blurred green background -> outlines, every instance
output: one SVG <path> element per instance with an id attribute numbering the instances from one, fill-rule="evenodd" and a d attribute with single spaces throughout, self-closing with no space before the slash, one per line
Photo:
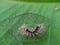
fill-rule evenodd
<path id="1" fill-rule="evenodd" d="M 24 45 L 22 43 L 18 42 L 11 37 L 9 33 L 9 31 L 16 28 L 15 26 L 17 25 L 14 25 L 18 23 L 17 20 L 21 18 L 17 18 L 16 21 L 12 22 L 14 23 L 10 22 L 12 23 L 8 23 L 9 19 L 14 16 L 27 12 L 39 14 L 46 17 L 50 19 L 50 26 L 49 31 L 47 35 L 46 37 L 45 35 L 45 37 L 41 39 L 41 41 L 36 43 L 35 45 L 60 45 L 60 3 L 28 3 L 24 2 L 26 3 L 22 2 L 10 1 L 5 0 L 7 1 L 5 1 L 1 0 L 3 1 L 0 0 L 0 45 Z M 27 45 L 32 45 L 34 44 L 27 43 Z M 58 11 L 55 10 L 56 6 L 58 9 Z M 21 19 L 23 19 L 22 17 Z M 38 1 L 39 0 L 37 0 L 37 1 Z M 11 21 L 11 20 L 10 19 L 10 21 Z M 13 27 L 13 28 L 12 29 L 12 27 Z"/>
<path id="2" fill-rule="evenodd" d="M 45 2 L 49 3 L 50 1 L 50 3 L 54 2 L 58 2 L 56 3 L 60 2 L 60 0 L 0 0 L 1 1 L 13 1 L 24 2 L 33 2 L 38 3 Z"/>
<path id="3" fill-rule="evenodd" d="M 59 0 L 17 0 L 15 1 L 20 1 L 31 2 L 59 2 Z"/>

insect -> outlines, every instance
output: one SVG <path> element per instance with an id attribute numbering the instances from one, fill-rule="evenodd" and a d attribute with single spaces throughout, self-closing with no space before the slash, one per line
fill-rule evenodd
<path id="1" fill-rule="evenodd" d="M 19 32 L 22 34 L 32 36 L 30 37 L 37 35 L 38 31 L 39 33 L 39 28 L 40 30 L 43 26 L 43 24 L 39 24 L 33 29 L 29 29 L 25 26 L 21 26 L 23 27 L 19 28 Z"/>
<path id="2" fill-rule="evenodd" d="M 43 35 L 45 35 L 46 32 L 48 32 L 49 22 L 47 17 L 45 17 L 41 15 L 35 14 L 34 13 L 24 13 L 24 14 L 20 14 L 21 15 L 15 16 L 13 19 L 18 19 L 16 20 L 17 21 L 15 25 L 14 28 L 11 29 L 11 31 L 9 31 L 9 33 L 12 37 L 14 37 L 16 41 L 16 40 L 20 42 L 36 42 L 37 40 L 40 41 L 41 37 L 43 37 Z M 24 26 L 23 24 L 25 24 Z M 15 20 L 12 20 L 15 21 Z M 27 16 L 27 18 L 26 17 Z M 31 21 L 31 20 L 33 20 Z M 21 18 L 20 18 L 21 17 Z M 36 19 L 37 19 L 37 20 Z M 36 22 L 35 22 L 36 21 Z M 29 25 L 30 24 L 30 25 Z"/>

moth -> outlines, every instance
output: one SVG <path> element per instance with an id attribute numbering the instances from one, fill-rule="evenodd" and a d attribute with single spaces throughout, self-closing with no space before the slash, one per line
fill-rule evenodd
<path id="1" fill-rule="evenodd" d="M 32 29 L 30 29 L 26 26 L 21 26 L 19 29 L 19 33 L 23 34 L 24 35 L 34 36 L 38 34 L 40 31 L 40 30 L 43 26 L 43 24 L 39 24 L 37 25 L 36 26 L 36 27 Z"/>

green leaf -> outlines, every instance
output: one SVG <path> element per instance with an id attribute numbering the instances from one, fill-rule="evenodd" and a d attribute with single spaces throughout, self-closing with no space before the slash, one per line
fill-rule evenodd
<path id="1" fill-rule="evenodd" d="M 47 35 L 43 37 L 39 42 L 35 43 L 35 45 L 59 45 L 60 44 L 60 36 L 59 36 L 60 35 L 60 9 L 59 8 L 60 8 L 60 3 L 39 3 L 39 4 L 38 3 L 15 3 L 13 2 L 12 4 L 11 2 L 6 3 L 6 2 L 2 2 L 2 3 L 0 3 L 0 45 L 24 45 L 22 43 L 15 40 L 14 38 L 12 38 L 12 36 L 9 34 L 9 31 L 12 31 L 13 29 L 16 29 L 18 26 L 15 26 L 20 23 L 20 26 L 23 22 L 22 21 L 24 18 L 28 18 L 30 16 L 24 17 L 23 15 L 22 17 L 18 17 L 18 18 L 12 18 L 15 17 L 21 14 L 26 13 L 26 12 L 29 12 L 29 13 L 35 13 L 36 14 L 42 15 L 42 16 L 47 17 L 49 20 L 50 21 L 50 26 L 48 31 L 49 31 Z M 59 9 L 58 11 L 55 10 L 56 7 Z M 26 43 L 27 45 L 33 45 L 29 43 Z M 32 20 L 30 20 L 30 22 L 33 21 L 33 19 Z M 28 21 L 27 22 L 29 23 L 29 20 L 27 19 Z M 37 16 L 38 17 L 38 15 Z M 20 21 L 21 21 L 21 22 Z"/>

